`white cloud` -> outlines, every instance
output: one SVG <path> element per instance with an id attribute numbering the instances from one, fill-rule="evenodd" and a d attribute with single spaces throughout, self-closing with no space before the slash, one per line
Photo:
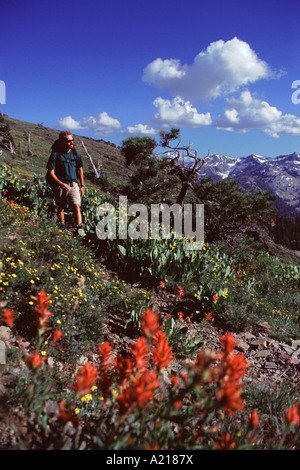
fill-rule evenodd
<path id="1" fill-rule="evenodd" d="M 77 121 L 70 116 L 65 116 L 67 117 L 60 118 L 57 122 L 58 127 L 61 128 L 67 129 L 71 131 L 72 130 L 78 130 L 86 128 L 86 126 L 81 125 L 79 121 Z"/>
<path id="2" fill-rule="evenodd" d="M 226 109 L 223 115 L 220 115 L 217 120 L 217 128 L 229 131 L 236 131 L 240 133 L 244 133 L 254 129 L 259 129 L 274 138 L 278 138 L 280 134 L 300 135 L 300 118 L 290 114 L 284 114 L 279 110 L 265 101 L 253 97 L 250 92 L 247 90 L 240 94 L 239 98 L 228 98 L 227 102 L 231 107 Z"/>
<path id="3" fill-rule="evenodd" d="M 157 130 L 144 124 L 138 124 L 134 126 L 129 126 L 127 127 L 127 131 L 129 134 L 144 135 L 153 135 L 157 134 Z"/>
<path id="4" fill-rule="evenodd" d="M 159 86 L 159 84 L 163 85 L 165 80 L 180 79 L 184 77 L 186 72 L 185 73 L 184 67 L 180 67 L 180 61 L 175 59 L 169 59 L 163 60 L 159 58 L 150 63 L 145 69 L 143 79 L 150 82 L 154 79 Z"/>
<path id="5" fill-rule="evenodd" d="M 206 125 L 210 125 L 212 121 L 211 118 L 210 113 L 202 114 L 198 113 L 197 109 L 188 101 L 185 101 L 177 95 L 172 101 L 164 99 L 160 97 L 156 98 L 153 103 L 158 111 L 153 118 L 158 122 L 163 125 L 185 127 L 198 127 Z"/>
<path id="6" fill-rule="evenodd" d="M 191 65 L 181 65 L 179 60 L 175 59 L 171 59 L 163 60 L 159 58 L 148 64 L 144 70 L 143 76 L 143 80 L 154 84 L 154 86 L 160 89 L 166 89 L 174 96 L 178 95 L 186 99 L 200 98 L 201 99 L 216 99 L 216 98 L 238 90 L 242 86 L 254 82 L 260 79 L 272 76 L 271 71 L 267 63 L 259 59 L 256 53 L 250 48 L 249 44 L 235 37 L 227 42 L 220 40 L 212 43 L 203 51 L 198 54 Z"/>
<path id="7" fill-rule="evenodd" d="M 106 112 L 102 112 L 95 116 L 86 117 L 79 121 L 77 121 L 70 116 L 62 117 L 64 118 L 59 119 L 58 124 L 59 128 L 64 128 L 70 130 L 90 129 L 97 135 L 105 134 L 106 135 L 111 133 L 117 129 L 121 128 L 121 123 L 116 119 L 109 116 Z"/>
<path id="8" fill-rule="evenodd" d="M 116 119 L 109 116 L 106 112 L 102 112 L 96 116 L 91 116 L 82 120 L 82 123 L 94 131 L 95 134 L 108 134 L 121 127 L 121 126 L 120 122 Z"/>

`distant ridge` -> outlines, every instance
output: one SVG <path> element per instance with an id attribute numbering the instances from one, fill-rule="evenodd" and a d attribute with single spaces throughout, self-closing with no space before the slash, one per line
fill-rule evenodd
<path id="1" fill-rule="evenodd" d="M 214 154 L 209 157 L 201 171 L 200 179 L 206 176 L 210 177 L 215 181 L 219 181 L 226 178 L 235 179 L 241 186 L 244 190 L 265 190 L 276 196 L 275 206 L 280 213 L 285 216 L 290 217 L 300 216 L 300 154 L 295 152 L 287 155 L 280 155 L 273 158 L 252 154 L 246 157 L 237 158 L 218 154 Z"/>

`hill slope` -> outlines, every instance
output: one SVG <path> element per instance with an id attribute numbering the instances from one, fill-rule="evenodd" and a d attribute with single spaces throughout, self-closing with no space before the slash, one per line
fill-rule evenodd
<path id="1" fill-rule="evenodd" d="M 0 136 L 0 147 L 2 150 L 2 155 L 1 159 L 13 167 L 16 172 L 22 176 L 31 178 L 34 175 L 41 176 L 45 176 L 45 168 L 51 152 L 51 146 L 58 137 L 60 131 L 46 127 L 41 124 L 35 124 L 13 119 L 4 115 L 0 115 L 0 132 L 5 126 L 9 126 L 10 132 L 14 142 L 14 149 L 15 153 L 11 153 L 1 145 L 1 133 Z M 97 167 L 98 159 L 101 163 L 109 185 L 113 186 L 125 184 L 129 172 L 124 163 L 124 158 L 119 148 L 112 143 L 79 136 L 73 133 L 76 148 L 82 155 L 86 164 L 85 172 L 88 186 L 93 186 L 93 176 L 91 166 L 82 145 L 82 140 Z M 28 151 L 28 135 L 30 135 L 30 148 L 31 152 Z"/>

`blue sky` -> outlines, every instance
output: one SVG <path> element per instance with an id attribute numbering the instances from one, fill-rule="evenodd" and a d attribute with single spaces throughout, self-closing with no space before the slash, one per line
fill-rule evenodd
<path id="1" fill-rule="evenodd" d="M 133 135 L 148 135 L 159 141 L 159 129 L 181 128 L 182 143 L 191 145 L 203 156 L 209 152 L 241 157 L 254 153 L 271 157 L 300 151 L 300 82 L 299 58 L 300 44 L 299 22 L 300 4 L 298 0 L 226 0 L 148 0 L 111 0 L 107 2 L 91 0 L 33 1 L 1 0 L 0 57 L 0 111 L 11 117 L 59 129 L 70 129 L 73 133 L 104 140 L 120 145 L 123 139 Z M 293 89 L 292 84 L 298 80 L 297 88 Z"/>

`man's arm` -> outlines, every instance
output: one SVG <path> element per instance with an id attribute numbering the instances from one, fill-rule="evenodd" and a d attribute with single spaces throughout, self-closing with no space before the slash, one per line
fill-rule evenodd
<path id="1" fill-rule="evenodd" d="M 81 166 L 79 169 L 78 167 L 77 173 L 80 183 L 80 189 L 81 195 L 83 194 L 84 190 L 84 178 L 83 169 Z"/>
<path id="2" fill-rule="evenodd" d="M 58 179 L 56 175 L 55 174 L 55 170 L 53 169 L 48 169 L 49 174 L 56 184 L 60 186 L 67 191 L 70 189 L 68 184 L 64 183 Z"/>

